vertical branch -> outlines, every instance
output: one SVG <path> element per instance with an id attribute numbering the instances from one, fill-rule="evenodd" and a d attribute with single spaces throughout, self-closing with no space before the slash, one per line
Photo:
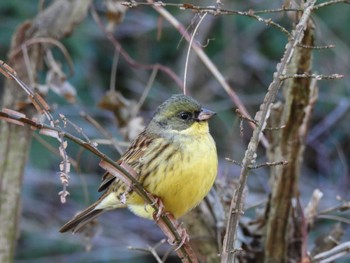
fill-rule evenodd
<path id="1" fill-rule="evenodd" d="M 20 202 L 20 193 L 22 185 L 22 176 L 27 156 L 28 149 L 31 141 L 31 131 L 29 127 L 22 127 L 4 122 L 0 122 L 0 127 L 0 200 L 0 262 L 12 262 L 18 231 L 19 212 Z M 27 94 L 13 91 L 17 89 L 17 85 L 14 81 L 6 80 L 4 94 L 2 101 L 2 107 L 23 103 Z M 29 82 L 30 79 L 26 73 L 26 64 L 22 56 L 18 56 L 12 63 L 24 81 Z M 24 41 L 24 36 L 29 24 L 25 22 L 17 31 L 13 40 L 12 49 Z M 34 72 L 36 69 L 36 63 L 30 64 Z M 34 52 L 31 56 L 34 57 Z M 29 109 L 26 109 L 28 114 Z"/>
<path id="2" fill-rule="evenodd" d="M 15 248 L 15 244 L 18 234 L 18 229 L 17 229 L 19 218 L 20 194 L 22 183 L 22 175 L 27 156 L 28 149 L 30 144 L 31 131 L 29 127 L 23 127 L 16 125 L 12 125 L 1 121 L 0 128 L 0 262 L 7 263 L 12 261 Z M 7 84 L 6 87 L 9 88 L 15 86 L 12 84 Z"/>
<path id="3" fill-rule="evenodd" d="M 301 212 L 298 207 L 292 205 L 292 200 L 298 200 L 299 193 L 298 189 L 298 185 L 300 174 L 300 169 L 305 146 L 305 138 L 310 115 L 310 107 L 312 108 L 314 102 L 316 91 L 315 81 L 313 81 L 309 78 L 292 78 L 285 81 L 283 89 L 286 102 L 283 107 L 280 125 L 285 125 L 285 128 L 274 133 L 275 141 L 269 151 L 269 160 L 275 160 L 281 158 L 288 161 L 288 166 L 271 167 L 271 186 L 272 192 L 269 208 L 265 246 L 265 262 L 286 262 L 288 255 L 296 262 L 300 262 L 302 258 L 302 250 L 305 239 L 304 233 L 305 221 Z M 312 49 L 297 47 L 292 60 L 287 69 L 287 74 L 292 75 L 303 73 L 311 74 L 311 69 Z M 310 19 L 306 28 L 302 44 L 306 46 L 313 46 L 314 42 L 313 33 L 313 25 Z M 293 203 L 298 205 L 298 201 Z"/>
<path id="4" fill-rule="evenodd" d="M 1 122 L 0 125 L 0 262 L 5 263 L 12 262 L 18 230 L 19 212 L 23 170 L 26 162 L 27 154 L 31 141 L 31 129 L 28 127 L 22 127 L 5 122 Z M 26 47 L 28 54 L 27 60 L 24 59 L 21 47 L 25 46 L 27 41 L 33 39 L 40 37 L 50 37 L 55 39 L 59 39 L 69 34 L 73 29 L 85 16 L 91 1 L 82 0 L 76 1 L 61 0 L 55 2 L 45 10 L 38 15 L 32 22 L 26 22 L 22 24 L 14 35 L 9 55 L 8 64 L 10 64 L 24 82 L 29 83 L 30 79 L 36 79 L 36 73 L 39 67 L 43 62 L 43 46 L 39 44 Z M 32 110 L 30 106 L 26 102 L 26 94 L 23 92 L 15 92 L 17 84 L 13 81 L 7 79 L 5 86 L 2 102 L 2 107 L 12 107 L 17 106 L 16 110 L 24 112 L 27 116 L 31 116 Z M 28 76 L 29 67 L 34 76 Z"/>
<path id="5" fill-rule="evenodd" d="M 243 206 L 244 202 L 243 197 L 244 190 L 246 186 L 249 173 L 249 167 L 255 160 L 256 156 L 256 152 L 262 132 L 266 124 L 267 119 L 269 115 L 270 108 L 276 97 L 279 89 L 282 84 L 281 76 L 286 73 L 286 65 L 290 62 L 295 50 L 296 46 L 300 43 L 303 38 L 304 32 L 312 10 L 316 0 L 310 0 L 305 3 L 305 9 L 300 20 L 292 34 L 292 39 L 287 43 L 284 54 L 281 61 L 277 66 L 277 71 L 274 73 L 273 80 L 269 87 L 266 95 L 260 109 L 257 113 L 255 118 L 258 122 L 251 139 L 249 143 L 242 162 L 242 167 L 239 180 L 239 186 L 234 195 L 232 200 L 228 217 L 227 230 L 224 240 L 221 263 L 234 262 L 234 242 L 236 237 L 237 229 L 240 217 L 243 212 Z"/>

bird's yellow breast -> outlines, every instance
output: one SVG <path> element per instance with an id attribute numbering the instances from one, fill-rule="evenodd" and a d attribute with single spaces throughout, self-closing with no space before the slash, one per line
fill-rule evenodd
<path id="1" fill-rule="evenodd" d="M 161 199 L 165 207 L 165 211 L 170 212 L 177 218 L 180 217 L 193 208 L 207 195 L 213 184 L 217 174 L 217 169 L 218 163 L 215 143 L 209 132 L 207 122 L 196 122 L 188 129 L 181 131 L 173 131 L 172 142 L 162 153 L 162 157 L 157 161 L 153 161 L 151 167 L 140 173 L 148 173 L 143 182 L 143 186 L 151 193 Z M 132 194 L 127 201 L 128 207 L 137 215 L 148 218 L 152 218 L 153 210 L 150 206 L 145 206 L 143 200 L 137 194 Z M 146 163 L 150 160 L 142 160 Z"/>

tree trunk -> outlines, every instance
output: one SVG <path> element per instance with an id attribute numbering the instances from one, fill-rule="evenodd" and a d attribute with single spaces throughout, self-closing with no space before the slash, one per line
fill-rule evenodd
<path id="1" fill-rule="evenodd" d="M 29 127 L 17 126 L 1 120 L 0 125 L 0 262 L 5 263 L 12 262 L 15 249 L 19 223 L 20 207 L 20 197 L 22 185 L 22 178 L 23 172 L 26 162 L 28 150 L 31 142 L 31 131 Z M 50 46 L 41 43 L 29 45 L 27 41 L 44 37 L 49 38 L 59 39 L 70 34 L 73 29 L 86 15 L 91 0 L 70 1 L 66 0 L 58 0 L 44 10 L 31 22 L 26 22 L 22 24 L 14 35 L 7 62 L 17 73 L 17 75 L 21 80 L 30 85 L 30 79 L 35 81 L 36 73 L 39 67 L 43 62 L 44 51 Z M 30 117 L 33 113 L 33 109 L 27 102 L 26 95 L 13 80 L 7 80 L 2 98 L 2 108 L 10 108 L 22 112 Z M 21 47 L 25 45 L 28 52 L 28 60 L 25 62 Z M 28 72 L 33 73 L 30 77 Z"/>
<path id="2" fill-rule="evenodd" d="M 309 78 L 290 78 L 285 81 L 283 89 L 285 100 L 283 107 L 279 107 L 272 111 L 270 123 L 273 127 L 280 127 L 285 124 L 285 128 L 271 134 L 272 139 L 270 148 L 268 153 L 269 161 L 273 162 L 284 160 L 288 161 L 288 164 L 284 166 L 276 166 L 271 168 L 271 187 L 272 191 L 269 206 L 269 212 L 267 216 L 267 224 L 265 246 L 265 263 L 280 263 L 289 262 L 287 258 L 291 259 L 295 262 L 301 262 L 303 246 L 305 243 L 305 223 L 299 202 L 299 194 L 298 185 L 301 165 L 305 146 L 304 144 L 307 131 L 311 111 L 317 91 L 314 82 Z M 310 73 L 311 69 L 311 53 L 312 49 L 306 49 L 301 47 L 297 47 L 293 58 L 288 67 L 287 75 Z M 304 33 L 302 44 L 309 46 L 313 46 L 313 25 L 309 20 L 308 27 Z"/>

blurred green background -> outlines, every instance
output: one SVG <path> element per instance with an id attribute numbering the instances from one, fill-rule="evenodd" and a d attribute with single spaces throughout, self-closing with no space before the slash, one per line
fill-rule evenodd
<path id="1" fill-rule="evenodd" d="M 88 241 L 78 235 L 62 234 L 58 232 L 59 227 L 77 212 L 99 196 L 97 190 L 103 170 L 98 167 L 98 160 L 72 143 L 68 144 L 68 152 L 79 166 L 72 171 L 69 189 L 70 195 L 66 204 L 61 204 L 57 194 L 61 188 L 58 174 L 60 157 L 45 146 L 42 140 L 57 148 L 57 141 L 37 135 L 34 139 L 24 177 L 21 226 L 15 261 L 19 263 L 50 262 L 156 262 L 148 253 L 128 250 L 127 246 L 140 247 L 153 246 L 163 238 L 163 234 L 154 223 L 134 216 L 127 210 L 106 213 L 101 217 L 96 236 Z M 344 79 L 319 81 L 319 99 L 315 107 L 307 143 L 300 187 L 302 204 L 306 205 L 314 189 L 318 188 L 325 193 L 319 209 L 325 209 L 340 204 L 335 197 L 349 198 L 350 117 L 349 113 L 350 71 L 350 36 L 348 28 L 350 24 L 349 5 L 339 4 L 315 12 L 313 19 L 316 26 L 316 44 L 321 45 L 335 44 L 336 49 L 314 50 L 313 71 L 319 74 L 344 73 Z M 201 25 L 195 38 L 239 96 L 251 115 L 255 114 L 271 81 L 276 65 L 282 56 L 287 39 L 280 31 L 250 18 L 241 16 L 214 16 L 208 15 Z M 103 138 L 102 134 L 79 115 L 82 110 L 90 115 L 119 140 L 124 140 L 121 131 L 111 113 L 98 107 L 98 103 L 109 89 L 114 52 L 113 46 L 90 15 L 75 29 L 72 35 L 63 42 L 74 62 L 74 74 L 68 80 L 77 90 L 77 103 L 70 104 L 56 94 L 50 91 L 46 99 L 54 108 L 53 114 L 63 113 L 70 121 L 83 128 L 85 134 L 91 139 Z M 182 80 L 188 44 L 174 28 L 149 6 L 140 6 L 127 11 L 124 21 L 113 33 L 115 37 L 130 56 L 139 63 L 146 64 L 158 63 L 170 67 Z M 239 120 L 234 112 L 235 106 L 223 89 L 192 51 L 188 71 L 188 93 L 218 114 L 211 124 L 211 130 L 217 144 L 220 161 L 219 179 L 227 177 L 238 178 L 239 168 L 225 161 L 226 156 L 238 161 L 242 159 L 252 131 L 245 122 L 244 136 L 240 137 Z M 36 16 L 40 1 L 5 0 L 0 2 L 0 59 L 5 61 L 12 35 L 20 24 Z M 116 74 L 116 88 L 129 100 L 138 101 L 142 95 L 152 71 L 131 66 L 120 54 Z M 146 124 L 155 108 L 173 93 L 182 91 L 170 77 L 159 71 L 139 113 Z M 247 207 L 267 198 L 269 191 L 267 167 L 253 171 L 249 181 L 249 193 L 247 197 Z M 246 10 L 256 10 L 276 8 L 281 5 L 281 1 L 222 1 L 225 9 Z M 180 10 L 175 7 L 166 7 L 191 33 L 198 21 L 198 16 L 188 10 Z M 310 237 L 309 249 L 313 248 L 313 239 L 328 230 L 337 220 L 318 219 Z M 292 24 L 285 13 L 262 15 L 272 19 L 290 30 Z M 118 152 L 111 146 L 100 145 L 100 149 L 110 156 L 119 157 Z M 94 1 L 95 8 L 105 22 L 105 9 L 101 1 Z M 68 72 L 67 64 L 58 50 L 54 50 L 55 59 L 62 61 L 64 70 Z M 265 151 L 261 146 L 257 162 L 266 162 Z M 195 5 L 213 5 L 215 1 L 190 1 Z M 45 84 L 45 69 L 39 74 L 39 82 Z M 344 241 L 350 236 L 348 225 L 344 223 L 345 232 Z M 162 254 L 169 249 L 169 245 L 162 245 L 159 250 Z M 3 89 L 4 77 L 0 77 L 0 93 Z M 349 219 L 349 212 L 338 215 Z M 89 254 L 84 250 L 91 245 Z M 341 262 L 349 262 L 347 257 Z M 45 1 L 46 7 L 51 1 Z M 174 258 L 171 262 L 179 262 Z"/>

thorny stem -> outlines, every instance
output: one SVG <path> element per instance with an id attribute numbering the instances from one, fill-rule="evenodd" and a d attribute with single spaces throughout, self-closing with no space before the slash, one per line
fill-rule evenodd
<path id="1" fill-rule="evenodd" d="M 310 0 L 305 3 L 305 8 L 302 16 L 298 24 L 292 34 L 293 36 L 291 40 L 287 43 L 284 55 L 281 61 L 277 66 L 277 71 L 274 73 L 273 80 L 270 85 L 259 112 L 257 112 L 256 117 L 258 124 L 255 129 L 249 143 L 243 159 L 238 188 L 235 193 L 232 199 L 227 226 L 227 230 L 224 241 L 221 262 L 224 263 L 229 263 L 234 262 L 235 255 L 234 253 L 235 249 L 234 249 L 237 230 L 240 217 L 243 212 L 244 197 L 243 196 L 244 190 L 246 186 L 251 164 L 254 163 L 256 156 L 256 152 L 262 132 L 266 124 L 267 119 L 269 115 L 269 110 L 277 95 L 278 91 L 282 84 L 281 76 L 285 74 L 286 70 L 286 67 L 294 53 L 296 47 L 302 40 L 304 31 L 316 0 Z"/>

